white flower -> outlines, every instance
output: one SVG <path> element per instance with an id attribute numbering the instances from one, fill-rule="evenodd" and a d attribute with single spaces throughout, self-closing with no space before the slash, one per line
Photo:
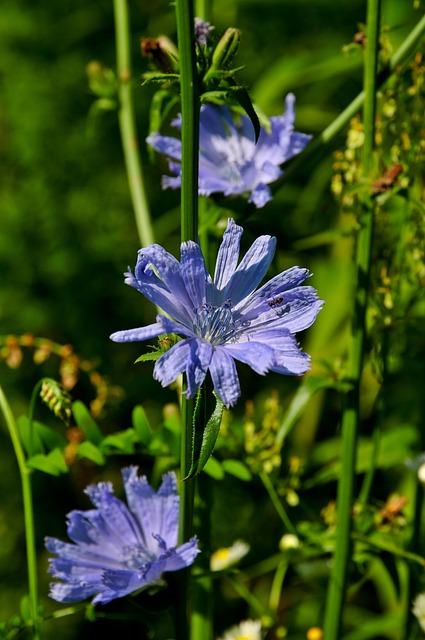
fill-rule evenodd
<path id="1" fill-rule="evenodd" d="M 417 619 L 422 630 L 425 631 L 425 593 L 419 593 L 416 597 L 413 603 L 412 611 Z"/>
<path id="2" fill-rule="evenodd" d="M 227 630 L 224 635 L 217 640 L 261 640 L 261 622 L 258 620 L 247 620 L 242 622 L 238 625 L 236 625 Z"/>
<path id="3" fill-rule="evenodd" d="M 219 571 L 227 568 L 235 564 L 250 551 L 250 547 L 245 541 L 237 540 L 229 548 L 220 548 L 212 554 L 210 561 L 210 566 L 212 571 Z"/>

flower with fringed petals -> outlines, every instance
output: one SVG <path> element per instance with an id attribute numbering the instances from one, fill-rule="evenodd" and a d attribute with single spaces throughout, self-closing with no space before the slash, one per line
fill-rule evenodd
<path id="1" fill-rule="evenodd" d="M 228 106 L 207 104 L 201 108 L 200 121 L 199 187 L 199 195 L 209 196 L 214 193 L 222 193 L 227 196 L 249 193 L 249 200 L 258 208 L 263 207 L 272 197 L 269 185 L 282 176 L 283 172 L 281 165 L 302 151 L 311 138 L 310 135 L 294 131 L 295 111 L 295 98 L 293 94 L 288 94 L 285 103 L 285 112 L 282 116 L 270 117 L 270 131 L 262 127 L 258 141 L 256 143 L 253 125 L 247 115 L 241 115 L 237 120 Z M 154 133 L 147 138 L 147 142 L 158 152 L 168 156 L 170 169 L 176 176 L 164 176 L 162 180 L 163 187 L 179 188 L 181 184 L 181 142 L 176 138 Z M 171 123 L 177 128 L 181 129 L 181 116 Z"/>
<path id="2" fill-rule="evenodd" d="M 254 371 L 262 375 L 270 371 L 288 375 L 301 375 L 310 368 L 310 357 L 300 350 L 294 334 L 307 328 L 313 323 L 323 303 L 317 296 L 316 290 L 310 286 L 301 286 L 309 275 L 308 270 L 295 266 L 279 274 L 257 289 L 267 271 L 274 256 L 276 239 L 267 235 L 258 237 L 239 264 L 240 240 L 243 230 L 230 218 L 218 254 L 214 278 L 209 274 L 199 245 L 192 241 L 182 243 L 180 262 L 161 247 L 155 244 L 140 250 L 134 274 L 130 270 L 126 275 L 125 281 L 162 309 L 167 315 L 158 314 L 155 323 L 144 327 L 115 332 L 110 338 L 118 343 L 146 340 L 164 334 L 174 333 L 185 337 L 158 359 L 154 368 L 154 377 L 164 386 L 169 386 L 181 373 L 186 372 L 186 396 L 193 397 L 203 383 L 209 370 L 217 394 L 226 407 L 234 406 L 240 394 L 240 386 L 235 364 L 235 360 L 248 364 Z"/>
<path id="3" fill-rule="evenodd" d="M 176 477 L 173 471 L 164 475 L 161 486 L 157 492 L 148 484 L 146 477 L 139 477 L 137 467 L 130 467 L 122 470 L 124 485 L 128 506 L 114 495 L 111 483 L 103 482 L 87 487 L 86 492 L 95 508 L 87 511 L 74 510 L 68 514 L 68 534 L 73 543 L 67 543 L 52 537 L 46 537 L 46 549 L 59 557 L 50 559 L 49 573 L 63 581 L 51 583 L 50 597 L 60 602 L 77 602 L 93 596 L 92 602 L 104 604 L 114 599 L 133 593 L 151 585 L 160 584 L 163 573 L 180 570 L 192 564 L 199 551 L 196 537 L 177 547 L 179 508 Z"/>

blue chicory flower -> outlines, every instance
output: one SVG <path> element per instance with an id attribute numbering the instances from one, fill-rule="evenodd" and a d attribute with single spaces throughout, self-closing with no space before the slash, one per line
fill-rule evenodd
<path id="1" fill-rule="evenodd" d="M 257 290 L 274 256 L 276 239 L 267 235 L 257 238 L 238 266 L 240 242 L 243 229 L 230 218 L 218 254 L 214 280 L 209 274 L 199 245 L 192 241 L 182 243 L 180 262 L 157 244 L 139 250 L 135 273 L 127 272 L 125 282 L 135 288 L 166 312 L 167 316 L 159 314 L 155 323 L 145 327 L 116 332 L 110 336 L 113 341 L 122 342 L 146 340 L 167 333 L 176 333 L 185 337 L 158 359 L 154 368 L 154 377 L 164 386 L 171 384 L 181 373 L 186 372 L 187 384 L 187 397 L 193 397 L 202 384 L 209 369 L 217 393 L 226 407 L 234 405 L 241 393 L 234 359 L 247 364 L 256 372 L 263 375 L 269 371 L 290 375 L 301 375 L 309 369 L 309 356 L 300 350 L 293 334 L 310 327 L 323 303 L 312 286 L 300 286 L 309 275 L 308 270 L 295 266 L 276 276 Z"/>
<path id="2" fill-rule="evenodd" d="M 50 597 L 60 602 L 76 602 L 95 595 L 93 603 L 105 603 L 159 582 L 164 572 L 179 570 L 192 564 L 199 551 L 196 537 L 177 548 L 179 505 L 176 476 L 173 472 L 164 475 L 162 483 L 157 493 L 148 483 L 146 477 L 138 477 L 138 467 L 130 467 L 122 470 L 128 506 L 113 495 L 112 483 L 103 482 L 87 487 L 86 491 L 96 509 L 85 511 L 74 510 L 68 514 L 68 535 L 75 544 L 67 543 L 52 537 L 46 538 L 46 549 L 59 557 L 50 559 L 49 572 L 64 582 L 51 583 Z"/>
<path id="3" fill-rule="evenodd" d="M 281 166 L 284 162 L 301 152 L 310 139 L 310 135 L 294 131 L 295 112 L 294 108 L 295 98 L 293 94 L 287 94 L 284 115 L 270 118 L 270 133 L 263 128 L 256 144 L 253 125 L 248 117 L 243 114 L 236 122 L 228 106 L 206 104 L 201 108 L 200 123 L 199 185 L 199 193 L 206 196 L 220 192 L 227 196 L 246 193 L 250 193 L 248 202 L 252 202 L 257 208 L 263 207 L 272 197 L 268 184 L 277 180 L 283 173 Z M 147 142 L 157 151 L 169 157 L 169 168 L 176 176 L 163 176 L 162 183 L 164 188 L 179 188 L 181 184 L 181 141 L 175 138 L 154 133 L 147 138 Z M 181 116 L 171 123 L 181 129 Z"/>

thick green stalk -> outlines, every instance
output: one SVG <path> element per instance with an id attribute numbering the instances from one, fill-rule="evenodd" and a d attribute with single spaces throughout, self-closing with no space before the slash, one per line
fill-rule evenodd
<path id="1" fill-rule="evenodd" d="M 346 589 L 347 570 L 351 549 L 351 514 L 355 476 L 356 449 L 359 415 L 359 389 L 365 339 L 365 318 L 368 292 L 373 223 L 373 203 L 368 195 L 363 202 L 357 246 L 357 282 L 351 341 L 350 376 L 352 388 L 346 395 L 342 419 L 342 431 L 341 472 L 338 485 L 336 548 L 326 604 L 324 627 L 324 637 L 328 640 L 339 640 Z M 365 94 L 363 116 L 364 134 L 363 157 L 363 176 L 370 177 L 373 165 L 373 155 L 375 127 L 375 112 L 377 81 L 377 58 L 379 42 L 380 0 L 368 0 L 367 9 L 367 42 L 365 54 L 364 77 L 364 90 Z"/>
<path id="2" fill-rule="evenodd" d="M 180 70 L 181 112 L 182 118 L 181 202 L 181 242 L 198 239 L 198 177 L 199 155 L 199 114 L 200 110 L 198 86 L 194 30 L 194 13 L 192 0 L 176 0 L 176 15 Z M 189 586 L 189 569 L 181 572 L 181 578 L 176 625 L 177 640 L 188 640 L 190 636 L 190 626 L 191 606 Z M 186 477 L 191 465 L 192 431 L 194 401 L 182 397 L 182 441 L 180 466 L 182 479 Z M 183 481 L 180 494 L 181 498 L 179 536 L 180 542 L 186 542 L 193 534 L 194 490 L 194 479 Z"/>
<path id="3" fill-rule="evenodd" d="M 195 0 L 195 6 L 196 16 L 204 20 L 204 21 L 211 22 L 212 18 L 212 10 L 213 0 Z"/>
<path id="4" fill-rule="evenodd" d="M 176 14 L 180 68 L 181 110 L 182 116 L 181 207 L 181 241 L 198 240 L 198 181 L 199 159 L 199 116 L 200 108 L 194 34 L 194 16 L 192 0 L 176 0 Z"/>
<path id="5" fill-rule="evenodd" d="M 38 615 L 38 595 L 37 562 L 32 494 L 31 479 L 31 475 L 32 471 L 27 467 L 24 453 L 19 435 L 18 429 L 10 405 L 0 385 L 0 409 L 3 414 L 13 446 L 18 465 L 21 480 L 24 515 L 26 548 L 27 556 L 29 600 L 30 614 L 33 625 L 33 640 L 41 640 Z"/>
<path id="6" fill-rule="evenodd" d="M 139 238 L 142 246 L 146 246 L 154 243 L 154 237 L 149 207 L 145 189 L 139 150 L 132 94 L 129 26 L 128 5 L 127 0 L 114 0 L 114 8 L 116 39 L 116 50 L 118 81 L 119 111 L 119 123 L 123 149 L 131 196 Z"/>

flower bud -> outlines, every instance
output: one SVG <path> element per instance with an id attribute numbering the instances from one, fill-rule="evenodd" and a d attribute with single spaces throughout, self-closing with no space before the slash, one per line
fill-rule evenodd
<path id="1" fill-rule="evenodd" d="M 143 57 L 148 57 L 158 70 L 164 73 L 175 73 L 178 69 L 178 52 L 173 42 L 165 36 L 160 36 L 157 38 L 141 38 L 141 49 Z"/>
<path id="2" fill-rule="evenodd" d="M 212 56 L 212 68 L 215 70 L 223 69 L 227 68 L 232 61 L 238 50 L 240 42 L 240 30 L 233 28 L 228 28 L 218 43 Z"/>

